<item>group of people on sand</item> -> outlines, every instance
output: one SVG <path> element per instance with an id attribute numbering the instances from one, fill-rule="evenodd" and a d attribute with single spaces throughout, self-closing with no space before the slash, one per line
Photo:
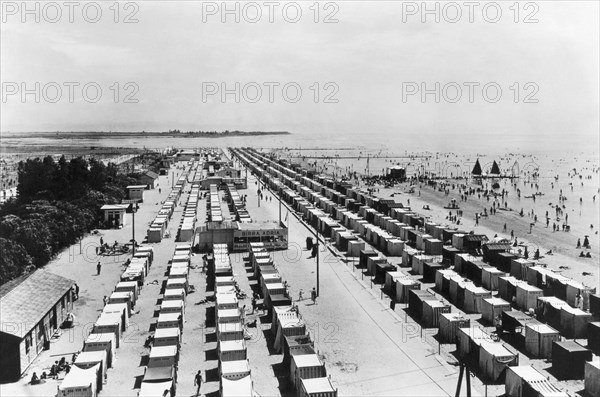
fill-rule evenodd
<path id="1" fill-rule="evenodd" d="M 591 246 L 587 234 L 584 238 L 583 244 L 582 245 L 581 240 L 582 239 L 578 238 L 576 247 L 577 249 L 581 249 L 582 247 L 586 249 L 591 249 Z M 579 257 L 591 258 L 591 255 L 589 251 L 584 253 L 584 251 L 580 251 Z"/>
<path id="2" fill-rule="evenodd" d="M 44 370 L 39 377 L 36 372 L 33 372 L 30 382 L 32 385 L 39 384 L 46 379 L 59 379 L 60 373 L 64 371 L 66 375 L 69 373 L 71 368 L 71 363 L 67 362 L 64 356 L 59 361 L 55 361 L 53 365 L 50 368 L 49 373 L 47 373 Z M 77 356 L 77 355 L 73 353 L 72 362 L 74 362 Z"/>

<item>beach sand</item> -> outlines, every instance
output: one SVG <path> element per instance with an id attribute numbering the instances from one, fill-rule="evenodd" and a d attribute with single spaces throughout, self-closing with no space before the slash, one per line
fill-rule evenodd
<path id="1" fill-rule="evenodd" d="M 407 205 L 408 199 L 413 210 L 437 223 L 451 225 L 464 230 L 487 235 L 491 239 L 496 234 L 501 238 L 510 239 L 510 231 L 513 230 L 521 248 L 527 247 L 531 258 L 537 248 L 540 252 L 540 262 L 547 264 L 550 268 L 591 287 L 600 288 L 599 246 L 592 241 L 592 249 L 587 251 L 591 252 L 592 258 L 579 258 L 578 256 L 582 249 L 575 249 L 577 237 L 572 232 L 552 231 L 552 227 L 546 228 L 544 223 L 539 221 L 529 234 L 529 225 L 532 219 L 526 216 L 521 217 L 517 211 L 499 211 L 495 214 L 479 220 L 479 225 L 475 225 L 475 213 L 482 213 L 484 207 L 489 208 L 488 202 L 483 205 L 482 200 L 470 198 L 466 201 L 459 202 L 460 209 L 464 212 L 459 225 L 453 224 L 447 220 L 448 210 L 443 208 L 449 202 L 453 195 L 446 196 L 442 193 L 435 191 L 430 187 L 421 188 L 419 197 L 419 188 L 415 189 L 415 193 L 397 193 L 409 191 L 406 183 L 402 187 L 394 189 L 381 189 L 378 195 L 384 198 L 389 198 L 394 192 L 394 200 Z M 424 205 L 429 205 L 431 210 L 422 209 Z M 507 226 L 507 232 L 502 232 L 505 222 Z M 545 255 L 548 250 L 552 250 L 552 255 Z M 561 270 L 561 266 L 569 267 Z M 456 209 L 451 212 L 456 215 Z M 455 198 L 459 199 L 457 194 Z"/>

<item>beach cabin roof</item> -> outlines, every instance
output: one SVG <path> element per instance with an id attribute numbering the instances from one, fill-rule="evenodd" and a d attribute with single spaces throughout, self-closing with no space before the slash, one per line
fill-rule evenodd
<path id="1" fill-rule="evenodd" d="M 111 342 L 111 343 L 114 347 L 116 342 L 116 337 L 114 332 L 101 332 L 97 333 L 93 332 L 87 336 L 85 343 L 100 343 Z"/>
<path id="2" fill-rule="evenodd" d="M 75 366 L 71 367 L 70 371 L 65 377 L 61 384 L 58 386 L 58 390 L 61 391 L 74 388 L 92 388 L 94 391 L 97 379 L 97 375 L 99 364 L 97 364 L 87 369 L 82 369 Z"/>
<path id="3" fill-rule="evenodd" d="M 485 251 L 506 251 L 504 252 L 510 251 L 511 247 L 511 245 L 507 243 L 494 242 L 492 243 L 487 243 L 483 245 L 482 249 Z"/>
<path id="4" fill-rule="evenodd" d="M 232 380 L 222 377 L 221 378 L 222 396 L 249 396 L 253 395 L 253 385 L 252 381 L 251 376 L 248 375 L 243 378 Z"/>
<path id="5" fill-rule="evenodd" d="M 43 318 L 74 285 L 74 281 L 40 269 L 29 275 L 23 276 L 4 284 L 0 288 L 0 323 L 5 324 L 19 324 L 19 327 L 3 327 L 2 332 L 22 338 L 38 324 Z"/>
<path id="6" fill-rule="evenodd" d="M 146 369 L 143 380 L 145 382 L 153 382 L 169 380 L 173 379 L 174 371 L 173 366 L 163 366 L 159 367 L 151 367 Z"/>
<path id="7" fill-rule="evenodd" d="M 161 338 L 178 337 L 179 337 L 180 333 L 180 329 L 178 327 L 174 327 L 170 328 L 157 328 L 154 335 L 155 339 Z"/>
<path id="8" fill-rule="evenodd" d="M 296 365 L 296 367 L 300 368 L 305 367 L 312 367 L 321 366 L 323 365 L 317 354 L 306 354 L 308 355 L 303 355 L 293 356 L 293 360 L 295 361 Z"/>
<path id="9" fill-rule="evenodd" d="M 219 350 L 222 351 L 233 351 L 244 350 L 246 349 L 245 342 L 243 339 L 239 339 L 241 340 L 219 341 Z"/>
<path id="10" fill-rule="evenodd" d="M 74 363 L 76 367 L 78 363 L 81 365 L 83 364 L 94 363 L 107 362 L 107 354 L 106 350 L 100 350 L 98 351 L 94 351 L 80 352 L 77 357 Z"/>
<path id="11" fill-rule="evenodd" d="M 249 361 L 246 359 L 242 360 L 228 361 L 221 361 L 221 371 L 223 374 L 242 373 L 250 373 L 250 368 Z"/>
<path id="12" fill-rule="evenodd" d="M 462 237 L 464 241 L 475 242 L 479 241 L 484 242 L 488 241 L 488 237 L 486 235 L 482 234 L 466 234 Z"/>
<path id="13" fill-rule="evenodd" d="M 322 377 L 324 378 L 319 378 L 303 379 L 301 380 L 305 390 L 310 395 L 318 393 L 322 393 L 333 392 L 334 389 L 328 377 Z"/>
<path id="14" fill-rule="evenodd" d="M 103 205 L 100 210 L 107 211 L 125 211 L 129 209 L 131 205 L 132 204 L 106 204 L 108 205 Z"/>
<path id="15" fill-rule="evenodd" d="M 169 357 L 176 356 L 177 354 L 177 346 L 153 346 L 150 352 L 150 358 L 163 357 Z"/>
<path id="16" fill-rule="evenodd" d="M 138 397 L 153 397 L 161 394 L 165 390 L 170 390 L 172 386 L 172 380 L 154 382 L 156 381 L 149 381 L 144 378 L 144 380 L 141 384 L 140 389 L 138 393 Z"/>

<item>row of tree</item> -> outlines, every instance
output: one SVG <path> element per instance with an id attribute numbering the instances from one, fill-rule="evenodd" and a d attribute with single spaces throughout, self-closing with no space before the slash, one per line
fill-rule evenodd
<path id="1" fill-rule="evenodd" d="M 0 283 L 2 284 L 34 269 L 44 266 L 53 256 L 66 247 L 78 241 L 83 235 L 99 225 L 103 219 L 100 209 L 101 205 L 120 203 L 125 196 L 126 186 L 137 183 L 135 179 L 117 172 L 117 166 L 111 163 L 107 165 L 95 159 L 73 158 L 68 162 L 63 155 L 57 162 L 50 155 L 42 159 L 37 158 L 19 162 L 18 170 L 17 198 L 9 200 L 0 207 Z"/>

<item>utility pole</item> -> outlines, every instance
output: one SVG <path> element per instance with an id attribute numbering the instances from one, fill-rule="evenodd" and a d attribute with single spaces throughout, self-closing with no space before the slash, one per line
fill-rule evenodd
<path id="1" fill-rule="evenodd" d="M 317 297 L 321 296 L 320 295 L 320 275 L 319 256 L 319 246 L 318 237 L 317 238 L 317 248 L 316 267 L 317 289 Z M 317 235 L 318 236 L 318 232 Z"/>
<path id="2" fill-rule="evenodd" d="M 135 250 L 136 246 L 135 239 L 135 214 L 137 210 L 137 203 L 133 202 L 135 203 L 132 203 L 132 256 L 135 256 Z"/>
<path id="3" fill-rule="evenodd" d="M 320 295 L 320 273 L 319 252 L 319 246 L 320 248 L 318 233 L 318 227 L 313 230 L 312 226 L 309 223 L 309 230 L 313 231 L 313 233 L 315 236 L 316 240 L 315 245 L 316 243 L 316 283 L 316 287 L 317 297 L 321 296 Z"/>

